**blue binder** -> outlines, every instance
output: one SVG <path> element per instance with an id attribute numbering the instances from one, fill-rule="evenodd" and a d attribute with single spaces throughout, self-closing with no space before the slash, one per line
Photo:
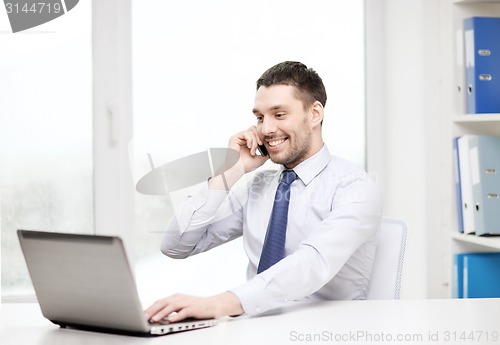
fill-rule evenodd
<path id="1" fill-rule="evenodd" d="M 466 254 L 455 254 L 453 257 L 452 290 L 452 298 L 464 298 L 463 289 L 463 256 Z"/>
<path id="2" fill-rule="evenodd" d="M 490 253 L 468 253 L 456 254 L 454 257 L 454 292 L 453 297 L 458 298 L 496 298 L 500 297 L 500 252 L 494 252 Z"/>
<path id="3" fill-rule="evenodd" d="M 500 136 L 473 135 L 469 140 L 469 153 L 474 212 L 474 227 L 476 235 L 500 235 Z"/>
<path id="4" fill-rule="evenodd" d="M 463 217 L 462 204 L 461 181 L 460 166 L 460 161 L 458 143 L 460 137 L 455 137 L 453 141 L 454 165 L 454 171 L 455 175 L 454 179 L 455 181 L 456 201 L 458 228 L 459 232 L 463 233 L 464 231 Z"/>
<path id="5" fill-rule="evenodd" d="M 464 40 L 467 92 L 467 112 L 472 114 L 475 113 L 500 113 L 500 39 L 500 18 L 492 17 L 473 17 L 464 19 L 464 28 L 465 42 Z"/>

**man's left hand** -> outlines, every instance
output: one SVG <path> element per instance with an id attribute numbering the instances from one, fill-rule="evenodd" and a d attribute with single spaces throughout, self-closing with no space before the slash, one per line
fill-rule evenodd
<path id="1" fill-rule="evenodd" d="M 144 311 L 147 320 L 157 322 L 167 317 L 168 321 L 173 322 L 177 322 L 189 317 L 199 318 L 197 319 L 216 318 L 229 315 L 234 316 L 243 314 L 243 309 L 239 300 L 232 292 L 225 292 L 218 295 L 207 297 L 199 297 L 181 294 L 176 294 L 159 300 Z"/>

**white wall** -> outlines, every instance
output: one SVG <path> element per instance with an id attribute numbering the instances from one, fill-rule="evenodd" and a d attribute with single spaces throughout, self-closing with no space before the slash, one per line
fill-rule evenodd
<path id="1" fill-rule="evenodd" d="M 439 81 L 441 64 L 440 39 L 440 21 L 442 17 L 442 0 L 367 0 L 367 79 L 368 149 L 368 169 L 377 175 L 384 194 L 386 216 L 401 218 L 408 223 L 410 231 L 402 298 L 444 297 L 446 289 L 443 285 L 443 248 L 444 244 L 440 222 L 441 209 L 439 177 L 442 173 L 439 139 L 443 131 L 440 124 L 445 123 L 440 112 Z"/>

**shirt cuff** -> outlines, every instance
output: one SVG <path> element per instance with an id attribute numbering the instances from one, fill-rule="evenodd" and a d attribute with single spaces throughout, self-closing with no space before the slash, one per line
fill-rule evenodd
<path id="1" fill-rule="evenodd" d="M 246 282 L 246 283 L 232 289 L 229 291 L 237 296 L 246 315 L 252 316 L 263 313 L 267 311 L 279 308 L 289 304 L 290 301 L 285 297 L 281 295 L 277 296 L 266 290 L 267 281 L 258 275 Z"/>
<path id="2" fill-rule="evenodd" d="M 213 218 L 226 197 L 228 193 L 226 191 L 218 190 L 209 190 L 207 181 L 205 182 L 198 191 L 193 194 L 188 195 L 187 201 L 182 205 L 180 210 L 177 211 L 175 216 L 179 225 L 180 233 L 184 233 L 185 231 L 189 231 L 190 224 L 196 211 L 204 219 L 208 219 Z"/>
<path id="3" fill-rule="evenodd" d="M 203 208 L 204 213 L 213 214 L 217 211 L 224 200 L 227 196 L 229 192 L 222 190 L 210 190 L 208 187 L 208 183 L 206 182 L 199 191 L 199 192 L 192 196 L 193 200 L 193 204 L 196 210 Z"/>

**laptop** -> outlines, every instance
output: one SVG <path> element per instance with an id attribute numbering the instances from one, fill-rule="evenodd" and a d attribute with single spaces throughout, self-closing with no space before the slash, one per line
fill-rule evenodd
<path id="1" fill-rule="evenodd" d="M 138 295 L 134 278 L 122 240 L 118 237 L 18 230 L 18 235 L 27 266 L 42 313 L 47 319 L 63 328 L 67 327 L 88 330 L 135 335 L 159 335 L 213 326 L 216 319 L 192 319 L 171 323 L 165 320 L 156 324 L 146 321 Z"/>

